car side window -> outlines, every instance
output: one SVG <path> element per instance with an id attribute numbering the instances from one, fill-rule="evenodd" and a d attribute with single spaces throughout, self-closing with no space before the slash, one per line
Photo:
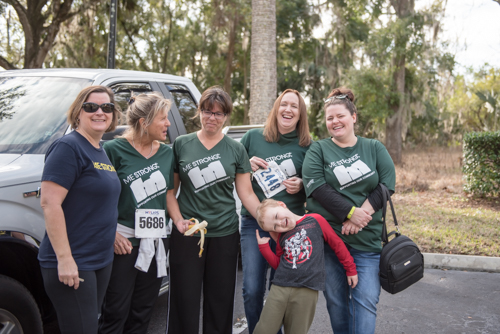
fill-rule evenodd
<path id="1" fill-rule="evenodd" d="M 126 112 L 128 108 L 130 98 L 132 94 L 137 95 L 142 93 L 146 94 L 150 94 L 154 92 L 149 83 L 118 83 L 110 86 L 115 95 L 115 103 L 121 107 L 122 113 L 122 118 L 120 122 L 120 126 L 112 133 L 107 133 L 103 136 L 103 140 L 110 140 L 120 135 L 125 131 L 128 126 L 126 124 Z M 167 134 L 167 139 L 163 142 L 166 144 L 171 144 L 170 139 Z"/>
<path id="2" fill-rule="evenodd" d="M 122 125 L 126 124 L 126 111 L 128 107 L 128 102 L 132 94 L 137 95 L 141 93 L 148 94 L 154 92 L 149 83 L 118 83 L 110 86 L 115 95 L 115 101 L 117 105 L 119 105 L 122 111 L 122 118 L 120 124 Z"/>
<path id="3" fill-rule="evenodd" d="M 191 94 L 189 90 L 186 86 L 178 84 L 165 84 L 172 96 L 176 105 L 185 127 L 187 133 L 198 131 L 201 127 L 198 117 L 193 118 L 196 114 L 197 110 L 197 106 L 194 99 Z"/>

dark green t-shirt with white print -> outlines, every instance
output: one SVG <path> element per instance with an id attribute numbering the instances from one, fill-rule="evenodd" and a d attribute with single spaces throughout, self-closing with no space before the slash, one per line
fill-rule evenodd
<path id="1" fill-rule="evenodd" d="M 121 184 L 121 191 L 118 204 L 118 223 L 127 227 L 135 229 L 135 209 L 156 209 L 165 210 L 166 222 L 168 222 L 168 216 L 166 204 L 166 196 L 167 190 L 172 189 L 174 185 L 173 178 L 173 150 L 167 145 L 161 143 L 157 152 L 148 159 L 143 156 L 124 138 L 119 138 L 106 142 L 103 146 L 111 162 L 115 168 Z M 129 238 L 133 246 L 139 246 L 141 239 Z"/>
<path id="2" fill-rule="evenodd" d="M 195 218 L 200 222 L 206 220 L 208 224 L 206 237 L 220 237 L 229 235 L 238 231 L 239 224 L 235 200 L 233 195 L 235 178 L 237 173 L 249 173 L 251 169 L 247 153 L 241 144 L 226 136 L 211 149 L 207 150 L 198 138 L 197 132 L 177 137 L 173 145 L 174 155 L 174 172 L 179 174 L 180 180 L 180 193 L 178 199 L 180 210 L 185 219 Z"/>
<path id="3" fill-rule="evenodd" d="M 303 147 L 299 145 L 299 139 L 295 130 L 291 132 L 280 136 L 279 142 L 267 142 L 263 134 L 263 129 L 252 129 L 242 137 L 241 142 L 245 148 L 250 158 L 254 156 L 264 159 L 268 162 L 275 161 L 286 176 L 288 178 L 295 176 L 302 178 L 302 167 L 305 156 L 309 146 Z M 272 198 L 279 201 L 283 201 L 291 211 L 298 215 L 304 215 L 305 211 L 304 207 L 306 199 L 304 189 L 295 194 L 289 194 L 284 190 L 276 194 Z M 263 191 L 256 180 L 252 180 L 252 186 L 254 191 L 260 201 L 267 199 Z M 243 206 L 240 214 L 251 215 Z"/>
<path id="4" fill-rule="evenodd" d="M 320 186 L 326 183 L 336 190 L 353 206 L 360 207 L 372 191 L 381 183 L 385 184 L 389 189 L 395 191 L 395 168 L 392 160 L 384 145 L 377 140 L 364 138 L 358 136 L 356 144 L 352 147 L 342 148 L 337 145 L 329 138 L 314 143 L 307 152 L 304 163 L 303 172 L 303 180 L 307 196 L 307 211 L 320 214 L 327 220 L 342 240 L 352 247 L 362 251 L 381 252 L 382 209 L 372 215 L 372 220 L 357 235 L 341 235 L 342 223 L 335 216 L 331 214 L 318 202 L 311 196 L 312 192 Z"/>

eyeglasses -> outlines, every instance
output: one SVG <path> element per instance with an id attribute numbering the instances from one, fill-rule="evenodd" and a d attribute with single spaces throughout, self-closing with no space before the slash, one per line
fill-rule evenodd
<path id="1" fill-rule="evenodd" d="M 325 104 L 332 100 L 337 99 L 342 100 L 346 99 L 349 100 L 348 96 L 347 94 L 344 94 L 340 95 L 336 95 L 326 99 L 324 101 Z"/>
<path id="2" fill-rule="evenodd" d="M 94 113 L 100 108 L 105 113 L 111 113 L 113 112 L 115 107 L 113 103 L 104 103 L 100 105 L 97 104 L 92 102 L 87 102 L 83 103 L 82 108 L 85 112 L 90 113 Z"/>
<path id="3" fill-rule="evenodd" d="M 216 112 L 212 112 L 208 110 L 201 110 L 203 117 L 208 118 L 210 118 L 212 115 L 216 118 L 214 119 L 220 120 L 224 118 L 227 114 L 226 113 Z"/>

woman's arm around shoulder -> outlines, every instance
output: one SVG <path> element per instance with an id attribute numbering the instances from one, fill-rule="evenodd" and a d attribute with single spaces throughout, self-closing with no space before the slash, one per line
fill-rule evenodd
<path id="1" fill-rule="evenodd" d="M 253 190 L 250 177 L 250 173 L 237 173 L 235 179 L 235 183 L 236 191 L 243 205 L 250 213 L 255 219 L 256 216 L 256 210 L 260 202 Z"/>

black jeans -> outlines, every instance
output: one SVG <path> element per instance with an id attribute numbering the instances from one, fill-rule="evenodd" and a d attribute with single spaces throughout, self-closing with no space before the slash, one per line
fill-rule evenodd
<path id="1" fill-rule="evenodd" d="M 79 277 L 85 280 L 80 284 L 77 290 L 64 284 L 59 281 L 58 272 L 57 268 L 41 268 L 45 289 L 56 311 L 60 330 L 62 334 L 68 333 L 77 334 L 88 334 L 97 333 L 98 321 L 98 317 L 112 270 L 112 262 L 109 265 L 101 269 L 93 271 L 79 271 Z"/>
<path id="2" fill-rule="evenodd" d="M 167 322 L 167 334 L 199 334 L 199 316 L 201 296 L 203 290 L 203 333 L 208 334 L 220 333 L 224 334 L 232 332 L 234 299 L 236 279 L 239 233 L 237 232 L 227 236 L 219 237 L 210 237 L 205 239 L 204 251 L 201 258 L 198 256 L 199 248 L 198 243 L 200 238 L 195 236 L 191 237 L 184 236 L 174 228 L 171 235 L 170 256 L 170 287 L 169 314 Z"/>
<path id="3" fill-rule="evenodd" d="M 147 333 L 149 323 L 155 302 L 156 302 L 163 278 L 157 278 L 157 266 L 155 256 L 152 260 L 148 272 L 142 272 L 134 267 L 138 254 L 139 247 L 134 247 L 131 254 L 119 255 L 114 256 L 113 268 L 108 288 L 107 289 L 102 310 L 102 314 L 99 320 L 99 333 Z M 168 252 L 169 239 L 162 239 L 164 243 L 166 252 Z"/>

